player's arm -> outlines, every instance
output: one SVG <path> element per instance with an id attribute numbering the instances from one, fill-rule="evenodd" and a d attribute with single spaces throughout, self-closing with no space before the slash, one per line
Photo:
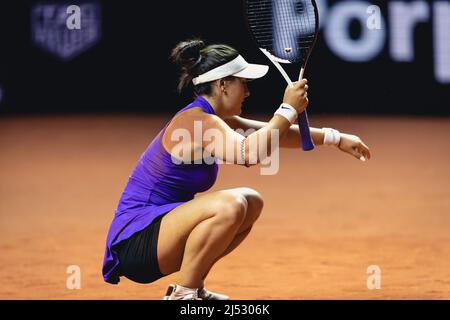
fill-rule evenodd
<path id="1" fill-rule="evenodd" d="M 351 134 L 340 133 L 340 141 L 337 147 L 342 151 L 351 155 L 360 160 L 365 161 L 371 158 L 370 149 L 359 137 Z M 248 133 L 252 131 L 251 129 L 258 130 L 266 125 L 267 123 L 263 121 L 259 121 L 243 118 L 238 116 L 234 116 L 225 120 L 229 126 L 235 130 L 239 128 Z M 291 125 L 287 131 L 282 135 L 280 137 L 280 147 L 285 148 L 300 148 L 299 129 L 299 125 Z M 323 129 L 310 127 L 311 136 L 315 145 L 318 146 L 323 145 L 325 133 Z"/>
<path id="2" fill-rule="evenodd" d="M 267 122 L 254 120 L 240 117 L 238 116 L 234 116 L 229 118 L 225 119 L 225 121 L 233 130 L 240 129 L 248 133 L 253 130 L 258 130 L 268 124 Z M 280 147 L 285 148 L 300 148 L 300 140 L 299 136 L 300 134 L 298 125 L 291 125 L 289 129 L 280 138 Z M 324 138 L 324 133 L 322 129 L 310 127 L 311 136 L 315 145 L 318 146 L 323 144 Z"/>
<path id="3" fill-rule="evenodd" d="M 249 166 L 261 163 L 265 158 L 270 156 L 272 151 L 278 146 L 279 136 L 285 133 L 290 128 L 290 122 L 285 118 L 279 115 L 275 115 L 272 119 L 263 126 L 246 137 L 233 129 L 224 121 L 220 117 L 199 111 L 193 110 L 184 112 L 179 116 L 174 118 L 166 129 L 162 141 L 163 145 L 173 158 L 179 161 L 191 162 L 192 159 L 208 158 L 213 157 L 221 160 L 226 163 L 231 163 Z M 277 132 L 278 136 L 271 133 Z"/>
<path id="4" fill-rule="evenodd" d="M 289 121 L 279 115 L 275 115 L 269 122 L 264 122 L 258 129 L 254 130 L 248 135 L 244 135 L 236 131 L 228 125 L 225 121 L 218 117 L 213 115 L 206 115 L 203 121 L 203 150 L 214 156 L 228 163 L 239 164 L 249 166 L 259 164 L 266 157 L 270 156 L 273 149 L 273 145 L 277 146 L 279 141 L 278 137 L 285 134 L 289 129 L 290 125 Z M 278 135 L 271 134 L 276 131 Z"/>

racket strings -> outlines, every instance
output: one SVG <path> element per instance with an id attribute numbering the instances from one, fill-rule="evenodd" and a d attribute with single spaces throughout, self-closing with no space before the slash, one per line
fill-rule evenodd
<path id="1" fill-rule="evenodd" d="M 273 35 L 272 30 L 273 26 L 272 5 L 272 0 L 261 0 L 259 1 L 247 1 L 247 16 L 249 24 L 253 34 L 257 41 L 260 46 L 265 48 L 270 51 L 272 50 Z"/>
<path id="2" fill-rule="evenodd" d="M 267 50 L 277 57 L 294 62 L 302 60 L 305 61 L 314 43 L 316 36 L 318 24 L 315 7 L 310 0 L 246 0 L 247 20 L 253 35 L 259 46 Z"/>

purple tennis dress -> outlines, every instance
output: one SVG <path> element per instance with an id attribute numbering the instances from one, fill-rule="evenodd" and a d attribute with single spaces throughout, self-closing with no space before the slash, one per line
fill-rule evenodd
<path id="1" fill-rule="evenodd" d="M 115 248 L 120 242 L 129 238 L 134 234 L 149 226 L 156 217 L 166 214 L 174 208 L 193 199 L 196 193 L 205 191 L 212 187 L 216 180 L 218 171 L 218 163 L 208 164 L 203 162 L 199 164 L 190 163 L 174 164 L 170 154 L 164 148 L 162 144 L 162 138 L 168 123 L 153 140 L 141 157 L 131 175 L 121 197 L 108 233 L 102 271 L 105 282 L 116 284 L 120 281 L 118 269 L 119 264 L 118 253 Z M 176 113 L 195 107 L 201 107 L 207 114 L 215 114 L 214 110 L 206 100 L 199 96 L 195 101 Z"/>

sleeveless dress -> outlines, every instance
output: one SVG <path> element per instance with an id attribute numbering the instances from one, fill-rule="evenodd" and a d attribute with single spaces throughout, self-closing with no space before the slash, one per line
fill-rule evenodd
<path id="1" fill-rule="evenodd" d="M 198 164 L 190 163 L 175 164 L 170 154 L 164 148 L 162 144 L 162 138 L 169 121 L 145 150 L 133 171 L 123 192 L 108 232 L 102 271 L 104 279 L 107 283 L 115 284 L 119 283 L 119 264 L 118 253 L 115 249 L 120 243 L 150 225 L 154 219 L 167 213 L 178 206 L 193 199 L 196 193 L 205 191 L 211 188 L 216 181 L 218 170 L 217 161 Z M 210 114 L 215 114 L 211 105 L 203 98 L 198 96 L 195 101 L 177 112 L 178 113 L 194 107 L 201 107 L 204 112 Z"/>

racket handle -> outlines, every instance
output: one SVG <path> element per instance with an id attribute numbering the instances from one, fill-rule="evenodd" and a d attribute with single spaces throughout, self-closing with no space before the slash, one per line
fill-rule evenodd
<path id="1" fill-rule="evenodd" d="M 301 144 L 302 150 L 307 151 L 313 150 L 315 147 L 314 143 L 311 137 L 308 118 L 306 110 L 305 110 L 299 115 L 298 120 L 298 122 L 300 133 Z"/>
<path id="2" fill-rule="evenodd" d="M 300 132 L 300 137 L 302 150 L 307 151 L 314 150 L 315 146 L 310 133 L 309 122 L 306 110 L 305 110 L 299 115 L 298 119 L 298 123 Z M 303 66 L 300 71 L 299 77 L 299 81 L 303 79 L 304 70 Z"/>

